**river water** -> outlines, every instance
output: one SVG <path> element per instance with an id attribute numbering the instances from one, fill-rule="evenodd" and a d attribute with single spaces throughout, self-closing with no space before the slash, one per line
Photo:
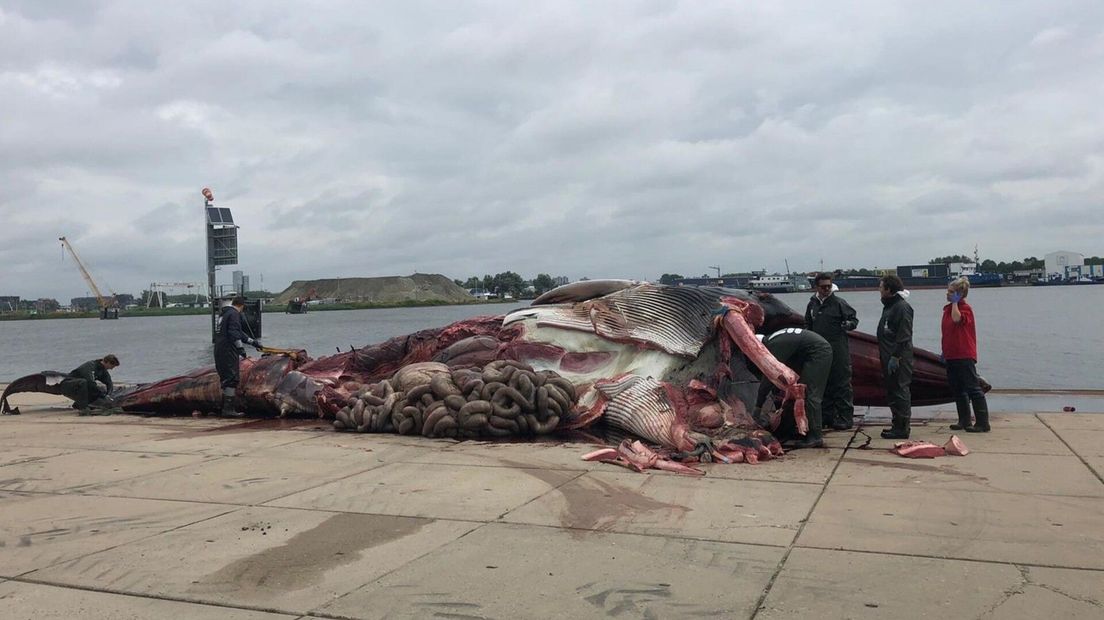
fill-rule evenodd
<path id="1" fill-rule="evenodd" d="M 1089 286 L 1017 287 L 972 290 L 969 297 L 978 322 L 979 372 L 997 388 L 1065 389 L 1104 389 L 1104 335 L 1100 310 L 1104 305 L 1104 285 Z M 115 321 L 85 319 L 0 322 L 0 384 L 43 369 L 70 370 L 80 363 L 112 352 L 120 358 L 121 366 L 112 373 L 118 383 L 147 382 L 179 374 L 196 367 L 211 364 L 210 319 L 205 315 L 165 317 L 125 317 Z M 517 305 L 465 306 L 313 312 L 301 315 L 270 313 L 263 315 L 263 340 L 267 346 L 305 349 L 315 358 L 397 336 L 483 314 L 500 314 L 521 306 Z M 945 303 L 943 290 L 918 290 L 909 299 L 915 310 L 914 342 L 916 346 L 939 352 L 941 308 Z M 882 307 L 876 291 L 846 292 L 839 293 L 858 311 L 861 331 L 874 332 Z M 778 296 L 799 312 L 803 312 L 809 294 L 799 293 Z"/>

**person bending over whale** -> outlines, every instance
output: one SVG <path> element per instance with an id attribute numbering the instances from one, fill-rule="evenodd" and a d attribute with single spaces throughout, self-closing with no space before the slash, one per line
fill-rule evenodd
<path id="1" fill-rule="evenodd" d="M 822 399 L 832 365 L 833 348 L 823 337 L 812 331 L 799 328 L 784 328 L 762 338 L 763 344 L 774 357 L 799 374 L 800 383 L 806 385 L 805 400 L 805 413 L 809 429 L 803 438 L 798 435 L 792 415 L 784 416 L 778 428 L 772 431 L 782 442 L 782 447 L 786 449 L 813 448 L 823 447 L 822 424 Z M 762 411 L 765 403 L 767 409 L 773 410 L 774 399 L 771 394 L 775 389 L 770 381 L 762 379 L 757 400 L 757 411 Z"/>

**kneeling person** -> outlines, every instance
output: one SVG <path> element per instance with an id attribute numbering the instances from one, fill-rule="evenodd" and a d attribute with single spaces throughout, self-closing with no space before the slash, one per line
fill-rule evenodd
<path id="1" fill-rule="evenodd" d="M 811 331 L 799 328 L 786 328 L 763 337 L 763 343 L 775 358 L 799 374 L 799 381 L 806 386 L 805 411 L 809 427 L 807 434 L 802 438 L 796 434 L 796 425 L 790 418 L 779 430 L 783 436 L 789 431 L 794 434 L 788 438 L 783 437 L 783 447 L 789 449 L 823 447 L 821 406 L 825 388 L 832 365 L 832 347 L 823 337 Z M 768 379 L 762 378 L 756 405 L 761 407 L 775 387 Z"/>
<path id="2" fill-rule="evenodd" d="M 82 364 L 75 369 L 61 382 L 60 387 L 62 394 L 74 400 L 73 408 L 78 410 L 81 415 L 93 415 L 97 414 L 90 407 L 101 409 L 109 409 L 111 405 L 105 398 L 113 391 L 113 384 L 109 371 L 119 366 L 119 360 L 115 355 L 109 354 L 101 359 L 91 360 Z M 105 390 L 101 390 L 96 381 L 104 383 Z"/>

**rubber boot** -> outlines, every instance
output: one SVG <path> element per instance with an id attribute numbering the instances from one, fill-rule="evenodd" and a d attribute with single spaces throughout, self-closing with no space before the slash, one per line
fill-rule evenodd
<path id="1" fill-rule="evenodd" d="M 957 424 L 951 424 L 949 428 L 952 430 L 967 430 L 971 425 L 971 418 L 970 401 L 965 395 L 961 395 L 956 398 L 956 406 L 958 418 Z"/>
<path id="2" fill-rule="evenodd" d="M 904 416 L 894 412 L 891 428 L 882 430 L 880 435 L 884 439 L 909 439 L 910 431 L 909 420 Z"/>
<path id="3" fill-rule="evenodd" d="M 972 400 L 976 421 L 974 425 L 965 429 L 968 432 L 990 432 L 989 415 L 986 398 L 983 397 Z"/>
<path id="4" fill-rule="evenodd" d="M 810 448 L 824 448 L 824 442 L 822 438 L 818 436 L 814 436 L 810 435 L 802 438 L 788 440 L 781 443 L 782 447 L 786 450 L 792 450 Z"/>
<path id="5" fill-rule="evenodd" d="M 240 418 L 244 416 L 244 412 L 238 411 L 236 407 L 236 396 L 235 389 L 231 388 L 226 388 L 223 392 L 220 417 L 229 418 Z"/>

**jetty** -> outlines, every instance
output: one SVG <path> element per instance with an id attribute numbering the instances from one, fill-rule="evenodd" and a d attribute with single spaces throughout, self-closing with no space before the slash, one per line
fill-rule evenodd
<path id="1" fill-rule="evenodd" d="M 59 397 L 24 393 L 12 398 L 24 414 L 0 419 L 0 609 L 4 618 L 79 617 L 171 617 L 225 619 L 366 618 L 809 618 L 1102 618 L 1104 606 L 1104 414 L 993 412 L 993 433 L 960 435 L 972 452 L 964 457 L 908 460 L 887 452 L 892 443 L 875 438 L 879 421 L 871 412 L 858 431 L 827 434 L 828 449 L 799 451 L 759 465 L 709 465 L 702 479 L 652 471 L 641 474 L 579 459 L 591 446 L 563 441 L 504 443 L 336 433 L 323 420 L 232 420 L 136 416 L 79 417 Z M 918 410 L 912 438 L 945 443 L 954 412 Z"/>

